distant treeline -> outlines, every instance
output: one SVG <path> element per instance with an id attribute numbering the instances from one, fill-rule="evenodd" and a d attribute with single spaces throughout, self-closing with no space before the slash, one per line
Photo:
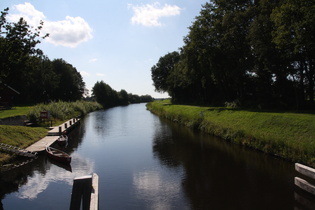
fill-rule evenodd
<path id="1" fill-rule="evenodd" d="M 52 61 L 45 55 L 42 50 L 35 47 L 50 34 L 41 35 L 41 30 L 44 23 L 42 21 L 37 28 L 30 27 L 22 17 L 17 23 L 7 22 L 6 17 L 9 9 L 8 8 L 1 12 L 0 23 L 0 83 L 10 87 L 19 92 L 14 101 L 17 104 L 31 104 L 54 101 L 75 101 L 80 100 L 89 95 L 82 77 L 76 68 L 62 59 L 56 59 Z M 126 91 L 121 91 L 117 93 L 109 87 L 105 88 L 100 87 L 103 83 L 97 82 L 93 90 L 91 99 L 97 98 L 101 103 L 107 107 L 115 105 L 127 104 L 125 95 Z M 128 94 L 128 103 L 135 103 L 152 100 L 152 96 L 140 96 Z M 1 94 L 5 91 L 0 89 L 0 103 L 1 101 Z M 106 100 L 114 100 L 112 101 L 103 101 Z"/>
<path id="2" fill-rule="evenodd" d="M 179 52 L 168 53 L 160 58 L 157 64 L 151 68 L 152 78 L 157 91 L 166 92 L 172 97 L 172 101 L 178 103 L 190 103 L 222 106 L 227 105 L 257 108 L 267 108 L 314 109 L 315 51 L 315 1 L 305 0 L 277 0 L 273 1 L 265 0 L 212 0 L 203 6 L 199 14 L 189 28 L 189 33 L 184 39 L 184 45 Z"/>
<path id="3" fill-rule="evenodd" d="M 96 101 L 101 104 L 105 108 L 113 107 L 115 106 L 122 105 L 126 105 L 134 103 L 150 102 L 154 100 L 150 95 L 146 95 L 140 96 L 129 93 L 128 94 L 125 90 L 121 90 L 118 92 L 112 89 L 109 85 L 102 81 L 98 82 L 97 81 L 92 90 L 93 94 L 93 97 L 95 97 Z"/>

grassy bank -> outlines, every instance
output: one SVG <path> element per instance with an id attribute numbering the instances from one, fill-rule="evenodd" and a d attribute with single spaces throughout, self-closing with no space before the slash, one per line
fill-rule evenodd
<path id="1" fill-rule="evenodd" d="M 25 148 L 39 140 L 47 135 L 48 130 L 46 128 L 40 127 L 36 127 L 16 126 L 12 126 L 0 125 L 0 142 L 8 144 L 22 148 Z M 4 153 L 0 152 L 0 164 L 8 162 L 10 159 L 14 157 L 12 154 Z"/>
<path id="2" fill-rule="evenodd" d="M 48 123 L 40 123 L 40 111 L 49 111 L 51 119 L 54 125 L 59 125 L 65 121 L 69 119 L 74 117 L 86 115 L 88 113 L 102 108 L 102 106 L 95 102 L 90 102 L 78 101 L 76 102 L 54 102 L 47 104 L 40 104 L 30 107 L 15 107 L 10 110 L 2 110 L 0 113 L 0 119 L 8 117 L 13 117 L 22 115 L 26 115 L 29 119 L 37 125 L 36 127 L 16 126 L 4 125 L 0 125 L 0 143 L 8 144 L 22 148 L 25 148 L 46 136 L 48 131 L 46 127 Z M 3 153 L 0 150 L 0 164 L 6 163 L 10 161 L 15 156 L 11 154 Z"/>
<path id="3" fill-rule="evenodd" d="M 18 116 L 25 115 L 32 109 L 32 106 L 19 106 L 15 107 L 11 108 L 13 109 L 5 110 L 1 110 L 0 113 L 0 119 L 12 117 Z"/>
<path id="4" fill-rule="evenodd" d="M 232 142 L 254 148 L 264 152 L 288 159 L 292 161 L 301 162 L 310 166 L 315 167 L 315 114 L 286 113 L 266 112 L 260 112 L 223 108 L 204 107 L 180 105 L 174 105 L 166 101 L 155 101 L 147 105 L 147 108 L 154 113 L 163 117 L 191 128 L 198 129 L 203 131 L 223 138 Z"/>

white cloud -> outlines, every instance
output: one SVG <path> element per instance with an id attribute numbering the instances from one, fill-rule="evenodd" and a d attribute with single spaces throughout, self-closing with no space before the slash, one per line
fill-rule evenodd
<path id="1" fill-rule="evenodd" d="M 39 25 L 40 21 L 40 20 L 44 20 L 46 18 L 44 14 L 41 12 L 35 9 L 33 5 L 29 3 L 26 2 L 25 4 L 21 4 L 15 5 L 13 7 L 13 11 L 17 11 L 19 13 L 13 14 L 9 14 L 7 18 L 11 21 L 17 22 L 22 16 L 30 25 L 35 26 Z"/>
<path id="2" fill-rule="evenodd" d="M 162 7 L 160 7 L 160 3 L 156 2 L 152 4 L 141 5 L 143 6 L 137 6 L 129 5 L 129 7 L 133 10 L 134 14 L 132 18 L 131 19 L 132 24 L 138 24 L 146 26 L 160 26 L 163 24 L 160 22 L 160 18 L 162 17 L 175 16 L 180 14 L 180 12 L 181 8 L 175 5 L 173 6 L 166 4 Z"/>
<path id="3" fill-rule="evenodd" d="M 106 74 L 98 73 L 95 75 L 99 77 L 104 77 L 105 75 Z"/>
<path id="4" fill-rule="evenodd" d="M 59 45 L 67 47 L 75 47 L 81 43 L 92 39 L 92 29 L 89 25 L 83 18 L 79 17 L 74 17 L 66 16 L 65 20 L 57 21 L 50 21 L 46 19 L 45 15 L 41 12 L 35 9 L 33 5 L 29 3 L 20 4 L 13 6 L 13 14 L 8 17 L 9 21 L 13 21 L 16 22 L 21 16 L 25 19 L 29 25 L 35 27 L 39 26 L 40 20 L 44 20 L 44 25 L 42 29 L 43 34 L 49 33 L 49 37 L 44 40 L 55 45 Z"/>
<path id="5" fill-rule="evenodd" d="M 88 72 L 84 71 L 80 71 L 81 76 L 90 76 L 90 74 Z"/>

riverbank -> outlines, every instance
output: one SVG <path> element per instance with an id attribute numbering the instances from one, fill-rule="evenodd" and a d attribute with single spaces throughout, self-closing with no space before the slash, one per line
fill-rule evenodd
<path id="1" fill-rule="evenodd" d="M 229 108 L 203 107 L 183 105 L 174 105 L 167 101 L 156 101 L 147 104 L 148 110 L 160 116 L 193 129 L 197 129 L 212 135 L 218 136 L 233 143 L 242 145 L 295 162 L 299 162 L 314 167 L 315 165 L 315 114 L 268 112 L 264 112 L 240 110 Z"/>
<path id="2" fill-rule="evenodd" d="M 64 102 L 60 101 L 58 102 L 54 102 L 47 104 L 38 104 L 34 106 L 30 107 L 14 107 L 9 110 L 2 110 L 0 113 L 0 119 L 4 125 L 0 125 L 0 142 L 24 149 L 33 144 L 39 141 L 47 135 L 49 130 L 47 127 L 52 126 L 50 125 L 56 126 L 61 124 L 72 118 L 76 118 L 78 116 L 83 116 L 89 113 L 102 108 L 100 104 L 93 102 L 78 101 L 74 102 Z M 15 158 L 15 156 L 11 154 L 4 153 L 0 151 L 0 165 L 4 164 L 9 162 Z M 40 112 L 45 111 L 50 113 L 50 121 L 42 121 L 40 118 Z M 35 126 L 33 127 L 22 126 L 26 118 Z M 5 119 L 10 118 L 9 121 Z M 10 122 L 14 121 L 14 123 Z"/>
<path id="3" fill-rule="evenodd" d="M 0 142 L 24 149 L 43 138 L 47 135 L 48 129 L 47 129 L 43 127 L 32 127 L 20 126 L 4 125 L 0 125 Z M 15 156 L 11 154 L 0 151 L 0 165 L 10 162 Z"/>

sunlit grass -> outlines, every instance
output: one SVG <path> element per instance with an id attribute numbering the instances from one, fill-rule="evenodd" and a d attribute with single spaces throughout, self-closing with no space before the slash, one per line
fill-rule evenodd
<path id="1" fill-rule="evenodd" d="M 4 143 L 7 144 L 21 148 L 25 148 L 29 146 L 47 135 L 48 130 L 42 127 L 34 127 L 18 126 L 0 125 L 0 143 Z M 8 160 L 8 159 L 13 155 L 9 154 L 0 153 L 0 163 Z"/>
<path id="2" fill-rule="evenodd" d="M 205 132 L 219 136 L 225 139 L 239 144 L 244 145 L 291 160 L 303 162 L 310 165 L 315 166 L 315 114 L 285 113 L 247 111 L 221 107 L 204 107 L 180 105 L 173 105 L 168 101 L 156 101 L 147 105 L 148 109 L 157 114 L 171 120 L 192 128 L 203 130 Z"/>
<path id="3" fill-rule="evenodd" d="M 59 125 L 68 120 L 75 117 L 83 116 L 88 113 L 102 108 L 102 106 L 95 102 L 78 101 L 76 102 L 64 102 L 60 101 L 58 102 L 54 102 L 47 104 L 40 104 L 30 107 L 15 107 L 10 110 L 5 110 L 0 112 L 0 118 L 4 118 L 25 115 L 33 122 L 36 127 L 16 126 L 0 125 L 0 143 L 4 143 L 22 148 L 25 148 L 46 136 L 48 131 L 45 127 L 50 127 L 50 121 L 44 121 L 44 122 L 40 120 L 40 112 L 49 110 L 53 126 Z M 0 163 L 8 162 L 12 156 L 11 154 L 5 154 L 0 152 Z"/>
<path id="4" fill-rule="evenodd" d="M 11 117 L 25 115 L 32 109 L 32 106 L 16 106 L 18 107 L 14 107 L 11 109 L 5 110 L 1 110 L 0 113 L 0 119 Z"/>

